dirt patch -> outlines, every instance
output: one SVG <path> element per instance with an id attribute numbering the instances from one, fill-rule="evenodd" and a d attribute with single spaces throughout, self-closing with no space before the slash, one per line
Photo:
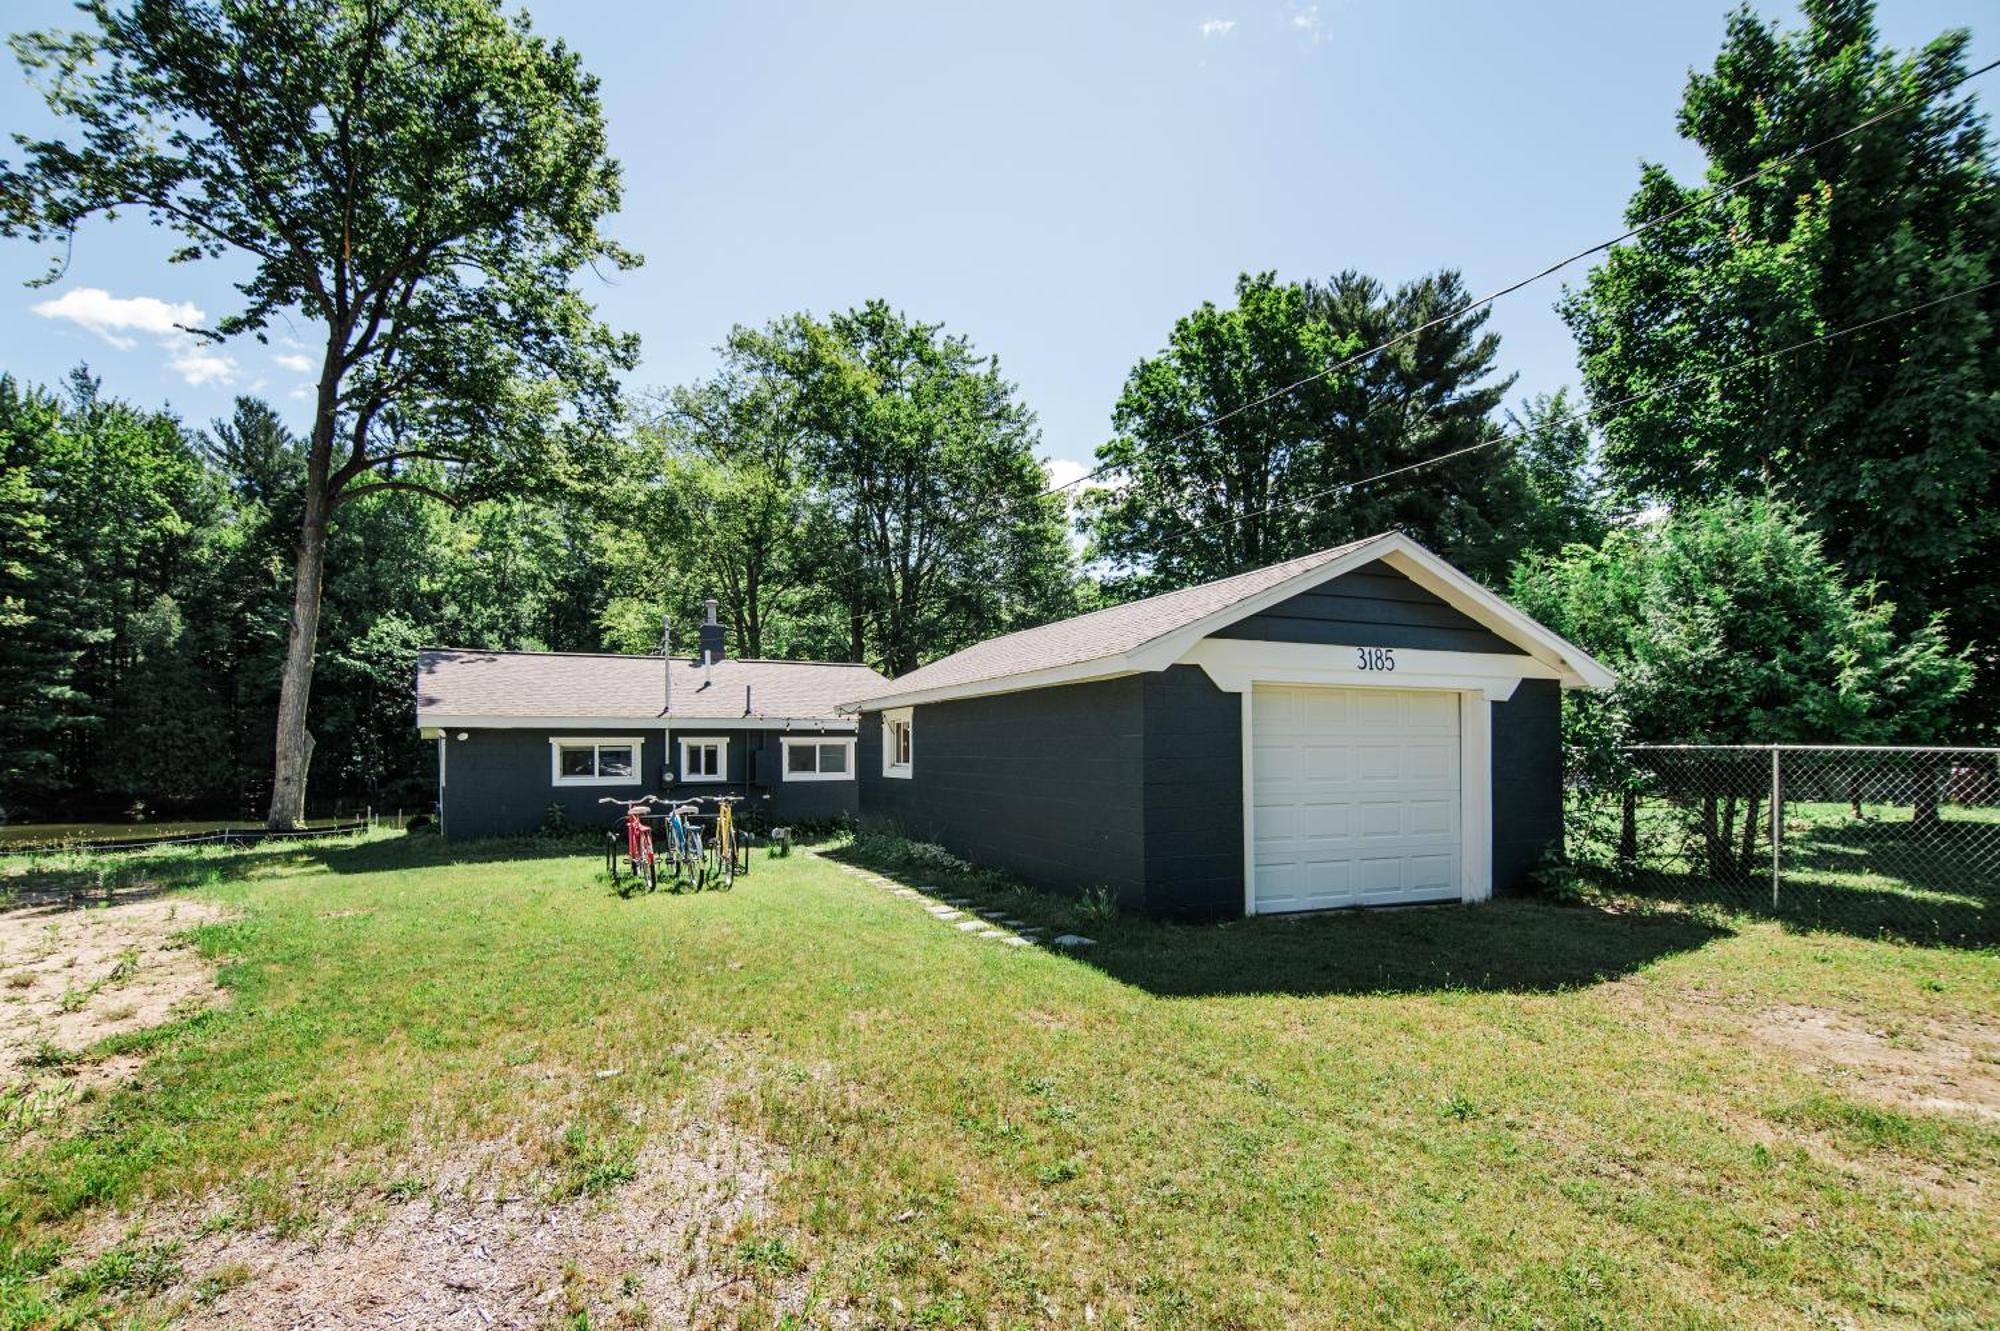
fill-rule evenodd
<path id="1" fill-rule="evenodd" d="M 220 907 L 187 897 L 163 897 L 93 909 L 26 910 L 0 917 L 0 1084 L 9 1096 L 32 1099 L 68 1086 L 101 1083 L 129 1073 L 137 1060 L 116 1058 L 81 1063 L 73 1056 L 101 1040 L 146 1030 L 221 1001 L 212 966 L 183 938 L 187 930 L 225 917 Z"/>
<path id="2" fill-rule="evenodd" d="M 751 1294 L 794 1312 L 804 1303 L 805 1283 L 788 1248 L 757 1235 L 781 1161 L 776 1152 L 726 1124 L 707 1117 L 662 1130 L 599 1191 L 558 1199 L 556 1174 L 520 1168 L 526 1152 L 510 1144 L 481 1144 L 448 1156 L 429 1152 L 422 1168 L 385 1193 L 367 1196 L 308 1235 L 225 1228 L 216 1221 L 228 1212 L 213 1204 L 202 1213 L 106 1218 L 78 1248 L 100 1254 L 116 1242 L 171 1252 L 175 1275 L 149 1309 L 180 1328 L 369 1328 L 412 1327 L 525 1328 L 572 1324 L 694 1327 L 733 1324 L 734 1312 Z"/>
<path id="3" fill-rule="evenodd" d="M 1848 1091 L 1897 1108 L 1966 1113 L 2000 1121 L 2000 1028 L 1974 1021 L 1903 1023 L 1881 1030 L 1852 1015 L 1808 1005 L 1786 1005 L 1762 1010 L 1750 1027 L 1758 1039 L 1798 1056 L 1809 1065 L 1837 1077 Z"/>

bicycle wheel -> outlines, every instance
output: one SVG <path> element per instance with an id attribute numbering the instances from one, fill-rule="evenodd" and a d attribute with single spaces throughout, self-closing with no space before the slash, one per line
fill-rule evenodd
<path id="1" fill-rule="evenodd" d="M 658 885 L 657 857 L 649 855 L 645 862 L 644 868 L 646 889 L 649 893 L 656 892 Z"/>

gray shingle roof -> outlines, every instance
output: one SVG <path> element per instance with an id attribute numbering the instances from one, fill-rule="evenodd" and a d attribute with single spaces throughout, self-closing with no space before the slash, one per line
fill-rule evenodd
<path id="1" fill-rule="evenodd" d="M 891 684 L 859 697 L 858 701 L 944 687 L 954 687 L 1070 665 L 1124 653 L 1328 563 L 1380 537 L 1372 537 L 1233 576 L 989 639 L 896 678 Z"/>
<path id="2" fill-rule="evenodd" d="M 416 682 L 419 725 L 435 723 L 427 718 L 566 718 L 614 721 L 655 720 L 661 716 L 665 697 L 663 660 L 656 656 L 591 653 L 494 652 L 463 649 L 436 649 L 420 652 Z M 700 665 L 677 657 L 672 663 L 672 717 L 705 720 L 760 718 L 831 719 L 838 703 L 888 686 L 887 679 L 866 665 L 725 658 L 714 665 L 708 682 Z"/>

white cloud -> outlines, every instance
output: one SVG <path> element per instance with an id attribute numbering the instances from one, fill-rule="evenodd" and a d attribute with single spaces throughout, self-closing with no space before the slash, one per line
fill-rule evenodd
<path id="1" fill-rule="evenodd" d="M 215 350 L 212 344 L 184 335 L 167 341 L 168 364 L 190 384 L 198 386 L 213 382 L 226 385 L 234 381 L 237 368 L 234 359 Z"/>
<path id="2" fill-rule="evenodd" d="M 128 331 L 164 336 L 176 334 L 179 326 L 199 323 L 204 316 L 200 308 L 188 303 L 171 304 L 151 297 L 118 298 L 99 288 L 79 287 L 33 306 L 33 312 L 43 317 L 68 320 L 96 334 L 123 350 L 131 350 L 137 342 L 121 333 Z"/>
<path id="3" fill-rule="evenodd" d="M 1306 35 L 1314 45 L 1324 40 L 1323 25 L 1318 5 L 1309 4 L 1302 6 L 1293 6 L 1289 22 L 1293 28 Z"/>
<path id="4" fill-rule="evenodd" d="M 1229 36 L 1238 22 L 1233 19 L 1210 18 L 1201 22 L 1198 28 L 1203 39 Z"/>
<path id="5" fill-rule="evenodd" d="M 1045 461 L 1044 465 L 1048 478 L 1048 488 L 1053 490 L 1068 486 L 1072 488 L 1091 470 L 1080 462 L 1065 458 L 1050 458 Z"/>
<path id="6" fill-rule="evenodd" d="M 307 373 L 313 368 L 313 361 L 305 354 L 289 353 L 275 355 L 275 361 L 281 368 L 298 373 Z"/>
<path id="7" fill-rule="evenodd" d="M 166 352 L 169 366 L 192 385 L 232 382 L 236 372 L 235 360 L 183 330 L 204 320 L 203 310 L 189 302 L 172 303 L 146 296 L 121 298 L 95 287 L 78 287 L 31 307 L 41 317 L 68 321 L 91 332 L 120 350 L 131 351 L 139 345 L 134 333 L 153 337 Z"/>

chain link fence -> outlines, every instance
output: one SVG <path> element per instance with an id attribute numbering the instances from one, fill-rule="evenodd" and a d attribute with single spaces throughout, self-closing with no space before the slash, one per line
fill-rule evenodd
<path id="1" fill-rule="evenodd" d="M 1621 771 L 1594 779 L 1573 775 L 1567 791 L 1567 842 L 1570 859 L 1627 892 L 1754 911 L 1809 927 L 1972 947 L 2000 943 L 2000 748 L 1655 745 L 1626 749 Z"/>

